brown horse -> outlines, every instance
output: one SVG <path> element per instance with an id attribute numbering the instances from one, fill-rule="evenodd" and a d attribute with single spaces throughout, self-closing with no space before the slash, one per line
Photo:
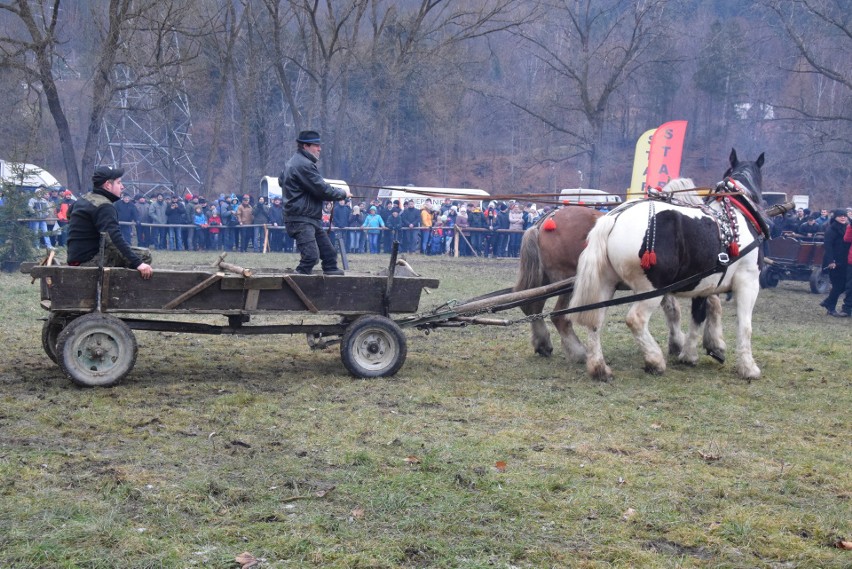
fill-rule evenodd
<path id="1" fill-rule="evenodd" d="M 524 233 L 521 246 L 519 275 L 513 291 L 521 291 L 545 285 L 576 276 L 578 260 L 585 247 L 588 234 L 602 213 L 593 209 L 577 206 L 566 206 L 550 215 L 556 227 L 550 230 L 543 229 L 544 223 L 539 222 Z M 725 347 L 718 339 L 720 335 L 715 331 L 721 327 L 721 305 L 717 297 L 709 298 L 703 313 L 693 305 L 693 321 L 690 330 L 690 346 L 685 346 L 685 337 L 680 326 L 681 313 L 679 304 L 674 297 L 665 294 L 662 303 L 669 330 L 668 351 L 684 362 L 693 365 L 697 362 L 697 339 L 703 320 L 708 318 L 708 327 L 705 331 L 704 345 L 710 355 L 719 360 L 723 360 Z M 555 315 L 551 320 L 559 333 L 564 354 L 569 361 L 581 363 L 586 359 L 586 349 L 576 335 L 568 315 Z M 549 333 L 543 319 L 532 321 L 532 344 L 535 352 L 548 358 L 553 350 Z M 546 300 L 542 300 L 521 306 L 522 311 L 527 315 L 543 313 Z M 570 293 L 558 296 L 554 311 L 566 308 L 570 300 Z"/>

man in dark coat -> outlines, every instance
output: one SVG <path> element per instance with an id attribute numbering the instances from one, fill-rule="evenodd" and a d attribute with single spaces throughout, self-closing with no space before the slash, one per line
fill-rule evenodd
<path id="1" fill-rule="evenodd" d="M 124 188 L 121 179 L 124 169 L 101 166 L 95 169 L 92 179 L 93 183 L 93 190 L 76 201 L 72 207 L 69 219 L 67 261 L 70 266 L 86 266 L 97 265 L 97 258 L 100 248 L 101 233 L 105 232 L 107 236 L 104 254 L 104 265 L 126 267 L 138 270 L 143 279 L 149 279 L 154 272 L 150 264 L 150 255 L 140 250 L 134 250 L 124 238 L 121 232 L 114 203 L 118 200 Z"/>
<path id="2" fill-rule="evenodd" d="M 401 250 L 406 253 L 412 253 L 416 251 L 416 228 L 420 226 L 420 212 L 415 208 L 412 199 L 404 202 L 405 207 L 400 216 L 401 218 L 402 231 Z"/>
<path id="3" fill-rule="evenodd" d="M 281 252 L 283 248 L 283 236 L 284 214 L 282 199 L 280 196 L 273 196 L 271 205 L 268 211 L 269 223 L 274 229 L 270 231 L 270 247 L 273 252 Z"/>
<path id="4" fill-rule="evenodd" d="M 351 197 L 349 190 L 331 186 L 320 175 L 316 164 L 321 152 L 321 141 L 319 133 L 310 130 L 300 132 L 297 141 L 297 151 L 288 162 L 285 169 L 279 177 L 279 183 L 284 193 L 285 202 L 284 211 L 284 220 L 288 235 L 295 240 L 301 259 L 295 271 L 302 274 L 311 274 L 313 268 L 321 259 L 323 274 L 328 275 L 342 275 L 343 271 L 337 267 L 337 253 L 328 236 L 322 228 L 322 210 L 324 201 L 334 201 Z"/>
<path id="5" fill-rule="evenodd" d="M 121 197 L 121 199 L 114 204 L 121 231 L 126 241 L 130 244 L 132 241 L 133 228 L 138 219 L 138 213 L 130 195 L 126 191 Z M 130 225 L 132 222 L 134 225 Z"/>
<path id="6" fill-rule="evenodd" d="M 339 201 L 332 210 L 332 217 L 331 222 L 332 228 L 344 228 L 348 227 L 352 211 L 348 201 L 344 199 Z M 345 231 L 340 231 L 341 239 L 338 241 L 344 249 L 347 241 L 346 237 L 347 235 Z M 334 240 L 338 239 L 337 235 L 334 235 Z"/>
<path id="7" fill-rule="evenodd" d="M 823 262 L 824 268 L 828 269 L 831 286 L 830 293 L 820 305 L 826 309 L 828 315 L 837 316 L 842 314 L 836 312 L 836 305 L 840 295 L 844 292 L 846 284 L 846 275 L 850 244 L 843 241 L 848 219 L 846 211 L 842 209 L 836 209 L 824 232 L 824 251 Z"/>

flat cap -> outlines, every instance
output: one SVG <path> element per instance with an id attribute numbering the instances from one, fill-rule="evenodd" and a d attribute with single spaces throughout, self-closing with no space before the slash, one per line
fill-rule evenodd
<path id="1" fill-rule="evenodd" d="M 101 187 L 103 183 L 109 180 L 114 180 L 122 177 L 124 173 L 124 169 L 120 168 L 114 168 L 107 166 L 98 166 L 94 171 L 92 178 L 92 180 L 94 187 Z"/>

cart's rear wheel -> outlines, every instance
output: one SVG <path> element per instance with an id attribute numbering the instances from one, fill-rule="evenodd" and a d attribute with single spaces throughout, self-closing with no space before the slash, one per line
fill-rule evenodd
<path id="1" fill-rule="evenodd" d="M 116 383 L 132 370 L 137 357 L 137 342 L 129 326 L 119 319 L 110 315 L 91 313 L 79 317 L 68 324 L 59 334 L 56 346 L 56 351 L 60 366 L 69 378 L 76 384 L 87 387 L 102 386 L 110 386 Z"/>
<path id="2" fill-rule="evenodd" d="M 830 279 L 827 272 L 823 271 L 821 267 L 817 267 L 812 270 L 809 280 L 811 293 L 818 294 L 828 294 L 830 287 Z"/>
<path id="3" fill-rule="evenodd" d="M 367 315 L 359 318 L 346 328 L 341 345 L 341 357 L 344 365 L 351 374 L 362 378 L 385 377 L 394 375 L 404 364 L 407 353 L 407 342 L 404 333 L 396 323 L 386 317 L 375 315 Z"/>
<path id="4" fill-rule="evenodd" d="M 759 280 L 761 288 L 776 288 L 780 281 L 780 274 L 772 267 L 767 265 L 762 268 L 759 276 Z"/>
<path id="5" fill-rule="evenodd" d="M 42 328 L 41 340 L 44 351 L 53 362 L 58 364 L 58 358 L 56 350 L 57 340 L 60 333 L 66 325 L 66 320 L 55 313 L 50 313 Z"/>
<path id="6" fill-rule="evenodd" d="M 42 330 L 42 345 L 45 352 L 53 362 L 59 364 L 59 359 L 56 348 L 59 335 L 66 326 L 74 319 L 80 316 L 79 314 L 60 314 L 51 312 L 44 324 Z"/>

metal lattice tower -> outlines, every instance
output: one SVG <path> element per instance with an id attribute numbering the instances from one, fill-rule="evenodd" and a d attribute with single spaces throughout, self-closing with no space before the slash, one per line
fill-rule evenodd
<path id="1" fill-rule="evenodd" d="M 190 133 L 192 125 L 189 102 L 184 86 L 182 70 L 176 68 L 177 77 L 154 86 L 134 84 L 133 70 L 122 65 L 113 73 L 116 85 L 129 87 L 118 91 L 112 102 L 112 106 L 105 116 L 98 151 L 99 163 L 111 163 L 125 168 L 124 180 L 131 192 L 148 196 L 160 192 L 182 195 L 187 191 L 196 194 L 200 193 L 202 181 L 191 159 L 193 145 Z M 169 48 L 178 51 L 177 35 L 173 35 Z"/>

